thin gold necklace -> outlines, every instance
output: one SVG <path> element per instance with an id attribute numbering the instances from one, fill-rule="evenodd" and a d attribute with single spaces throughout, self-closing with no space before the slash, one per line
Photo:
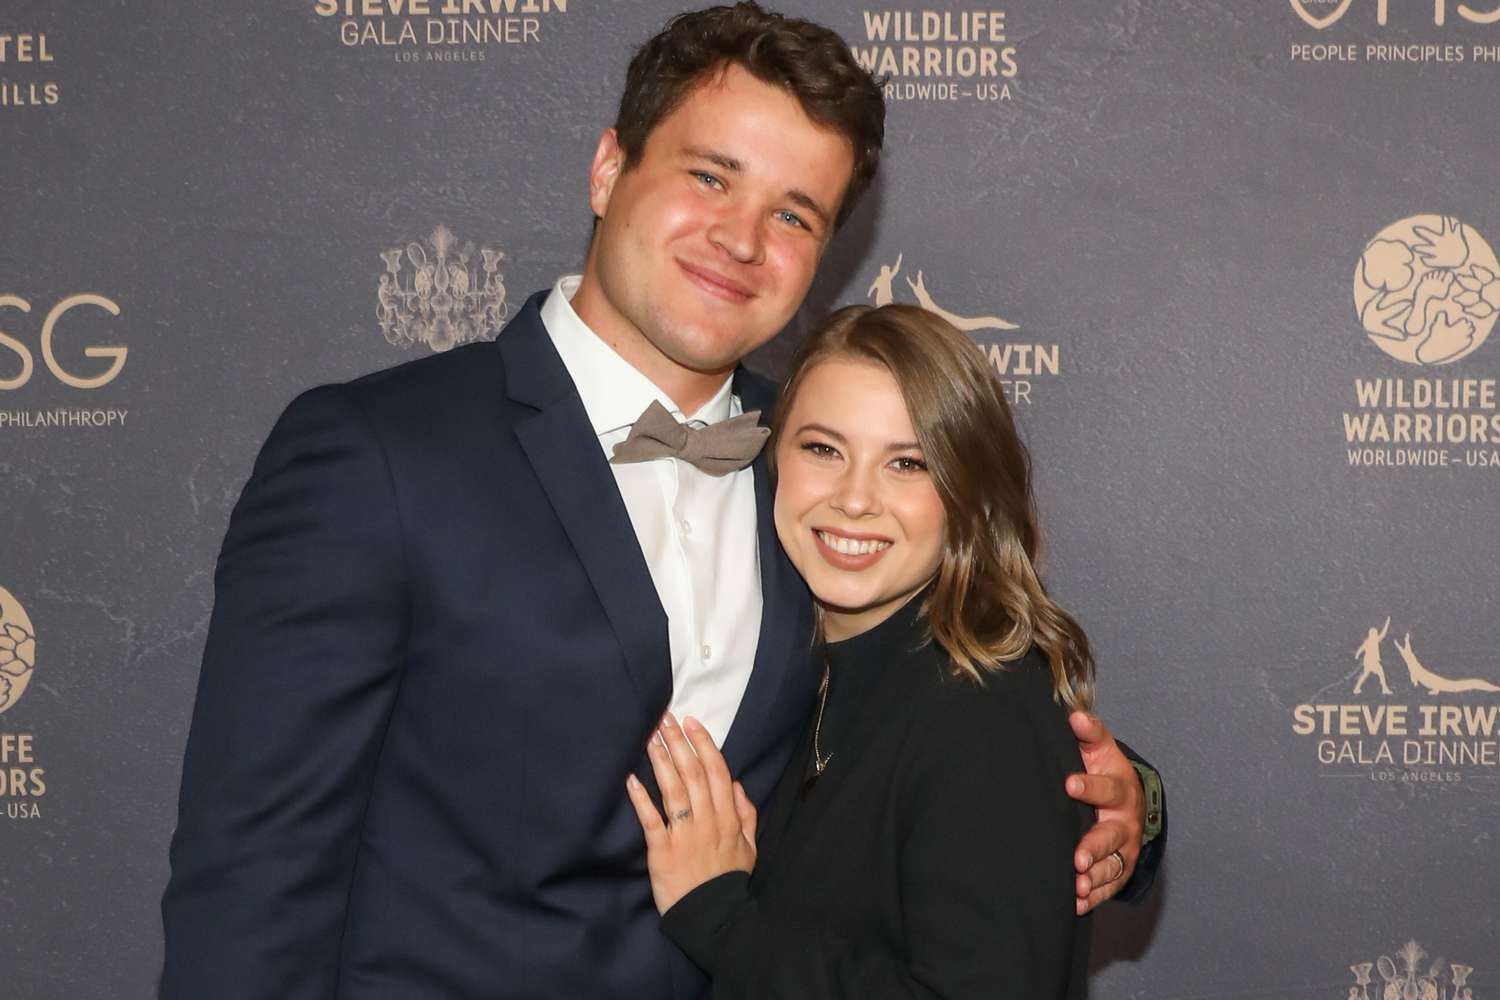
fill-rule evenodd
<path id="1" fill-rule="evenodd" d="M 825 664 L 825 671 L 820 688 L 820 701 L 815 725 L 814 742 L 814 765 L 815 777 L 821 775 L 831 761 L 832 753 L 825 757 L 821 755 L 820 746 L 820 731 L 830 683 L 830 668 Z"/>

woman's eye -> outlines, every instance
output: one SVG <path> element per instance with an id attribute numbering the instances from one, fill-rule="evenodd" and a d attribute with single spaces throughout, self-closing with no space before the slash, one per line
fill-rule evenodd
<path id="1" fill-rule="evenodd" d="M 812 441 L 801 444 L 801 449 L 819 458 L 827 458 L 836 456 L 837 452 L 833 447 L 821 442 Z"/>
<path id="2" fill-rule="evenodd" d="M 907 473 L 926 472 L 928 467 L 924 460 L 908 456 L 896 458 L 893 463 L 900 472 Z"/>

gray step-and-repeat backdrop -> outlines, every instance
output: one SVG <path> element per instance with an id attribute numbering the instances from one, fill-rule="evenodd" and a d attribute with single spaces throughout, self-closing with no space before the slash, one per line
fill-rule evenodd
<path id="1" fill-rule="evenodd" d="M 1096 924 L 1096 998 L 1499 999 L 1500 629 L 1496 616 L 1500 454 L 1499 201 L 1500 6 L 1493 0 L 920 0 L 899 5 L 789 0 L 783 9 L 829 23 L 889 82 L 888 147 L 881 184 L 838 239 L 805 313 L 852 301 L 924 303 L 968 329 L 1006 381 L 1037 460 L 1051 585 L 1079 615 L 1100 651 L 1102 715 L 1165 771 L 1173 823 L 1168 865 L 1148 905 L 1107 907 Z M 577 268 L 590 230 L 584 179 L 598 133 L 610 122 L 629 52 L 680 7 L 669 0 L 272 0 L 250 3 L 0 2 L 0 996 L 22 1000 L 148 997 L 161 957 L 159 900 L 219 541 L 260 442 L 293 394 L 495 333 L 528 293 Z M 467 276 L 448 325 L 423 324 L 424 267 Z M 753 361 L 776 374 L 806 317 Z"/>

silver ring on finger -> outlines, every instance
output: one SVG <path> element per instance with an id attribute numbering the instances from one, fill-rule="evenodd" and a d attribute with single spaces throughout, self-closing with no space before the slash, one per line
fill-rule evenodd
<path id="1" fill-rule="evenodd" d="M 682 822 L 691 819 L 693 814 L 691 809 L 685 808 L 672 813 L 670 819 L 673 824 Z"/>
<path id="2" fill-rule="evenodd" d="M 1114 859 L 1117 863 L 1118 867 L 1116 873 L 1109 879 L 1109 883 L 1119 880 L 1125 872 L 1126 866 L 1123 856 L 1118 849 L 1110 853 L 1109 857 Z"/>

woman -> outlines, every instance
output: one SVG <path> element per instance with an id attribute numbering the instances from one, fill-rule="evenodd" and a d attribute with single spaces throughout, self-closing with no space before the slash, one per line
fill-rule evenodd
<path id="1" fill-rule="evenodd" d="M 942 319 L 914 306 L 841 309 L 803 344 L 773 420 L 771 460 L 777 476 L 775 521 L 781 542 L 818 602 L 822 635 L 816 658 L 825 680 L 805 737 L 770 801 L 758 838 L 756 813 L 702 726 L 666 717 L 649 750 L 667 819 L 633 775 L 626 786 L 645 831 L 653 890 L 667 934 L 713 977 L 715 997 L 822 997 L 1069 998 L 1085 996 L 1089 924 L 1074 915 L 1070 854 L 1090 811 L 1062 794 L 1064 777 L 1081 766 L 1065 712 L 1092 702 L 1093 669 L 1086 638 L 1076 623 L 1046 595 L 1033 567 L 1038 545 L 1028 460 L 995 377 L 967 338 Z"/>

